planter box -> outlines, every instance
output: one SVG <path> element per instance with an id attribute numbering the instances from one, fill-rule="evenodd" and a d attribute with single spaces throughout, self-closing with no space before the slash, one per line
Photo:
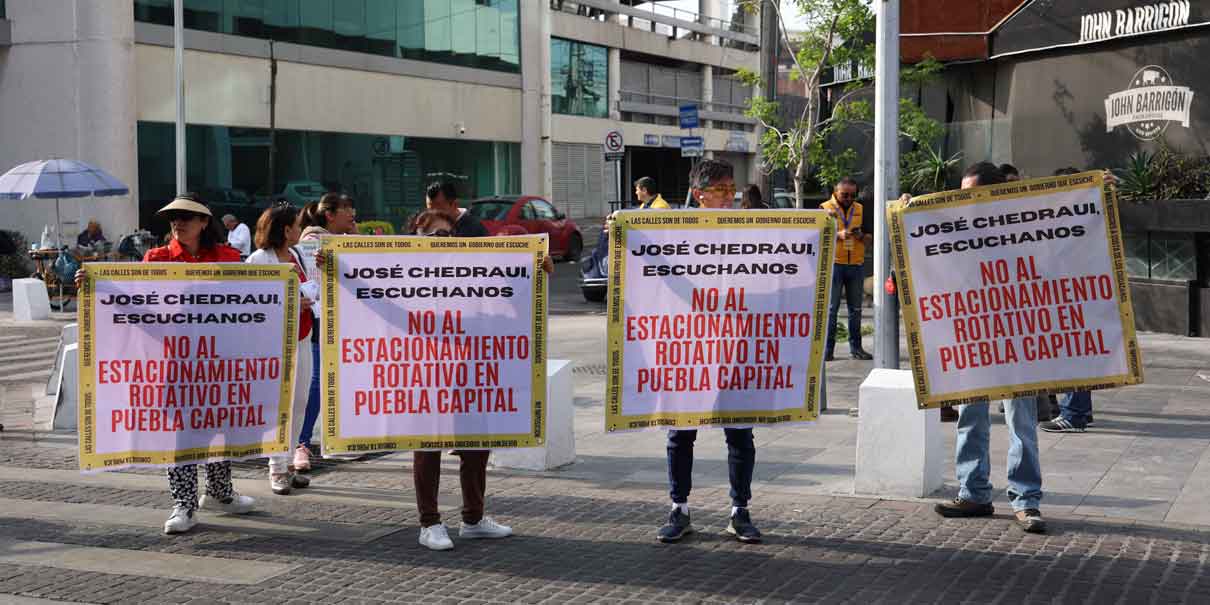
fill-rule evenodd
<path id="1" fill-rule="evenodd" d="M 1119 203 L 1119 216 L 1124 230 L 1131 231 L 1206 232 L 1210 234 L 1210 200 L 1161 200 L 1143 203 L 1125 202 Z"/>
<path id="2" fill-rule="evenodd" d="M 1185 282 L 1131 278 L 1129 282 L 1134 312 L 1136 329 L 1143 331 L 1161 332 L 1186 336 L 1197 336 L 1202 322 L 1200 305 L 1194 306 L 1201 289 L 1196 287 L 1195 282 Z"/>

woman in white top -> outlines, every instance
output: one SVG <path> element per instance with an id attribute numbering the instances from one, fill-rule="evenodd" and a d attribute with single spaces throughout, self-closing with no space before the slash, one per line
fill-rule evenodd
<path id="1" fill-rule="evenodd" d="M 299 209 L 282 200 L 263 212 L 257 222 L 255 242 L 258 249 L 248 257 L 246 262 L 256 264 L 292 264 L 299 276 L 300 284 L 306 284 L 308 280 L 302 259 L 294 247 L 298 242 L 301 232 Z M 315 323 L 311 308 L 312 300 L 304 295 L 300 302 L 299 337 L 296 354 L 295 384 L 290 437 L 290 444 L 296 443 L 306 409 L 312 372 L 311 345 L 312 329 Z M 292 488 L 303 488 L 309 486 L 309 478 L 295 473 L 290 453 L 271 457 L 269 461 L 271 491 L 279 495 L 288 494 Z"/>

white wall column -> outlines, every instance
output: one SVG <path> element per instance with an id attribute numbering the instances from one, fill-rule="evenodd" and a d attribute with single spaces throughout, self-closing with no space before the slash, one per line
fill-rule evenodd
<path id="1" fill-rule="evenodd" d="M 714 92 L 713 88 L 714 78 L 714 67 L 711 65 L 702 65 L 702 101 L 699 108 L 699 111 L 713 110 L 712 104 L 714 99 Z M 700 126 L 703 128 L 714 128 L 714 123 L 704 120 L 700 120 Z"/>
<path id="2" fill-rule="evenodd" d="M 621 119 L 621 113 L 619 107 L 621 100 L 621 68 L 620 49 L 612 47 L 608 48 L 608 82 L 609 104 L 609 114 L 611 119 L 616 121 Z"/>
<path id="3" fill-rule="evenodd" d="M 550 197 L 553 190 L 551 168 L 551 146 L 550 11 L 548 2 L 521 2 L 522 110 L 521 181 L 523 193 Z"/>
<path id="4" fill-rule="evenodd" d="M 62 201 L 65 238 L 68 242 L 91 216 L 100 220 L 107 236 L 113 240 L 138 228 L 134 26 L 133 3 L 84 0 L 6 0 L 6 13 L 12 27 L 12 46 L 0 54 L 0 144 L 0 173 L 20 163 L 56 156 L 82 160 L 106 170 L 131 187 L 130 196 Z M 55 224 L 54 201 L 31 200 L 9 205 L 4 227 L 18 230 L 35 242 L 44 225 Z"/>

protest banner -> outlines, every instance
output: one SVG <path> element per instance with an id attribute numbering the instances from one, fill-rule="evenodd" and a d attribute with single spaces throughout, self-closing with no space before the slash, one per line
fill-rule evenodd
<path id="1" fill-rule="evenodd" d="M 78 310 L 80 384 L 78 409 L 79 461 L 81 470 L 90 471 L 236 460 L 288 453 L 291 449 L 289 433 L 294 381 L 295 348 L 298 336 L 298 277 L 290 267 L 271 265 L 168 263 L 86 263 Z"/>
<path id="2" fill-rule="evenodd" d="M 546 284 L 542 264 L 548 248 L 545 236 L 463 238 L 383 236 L 340 236 L 323 238 L 324 278 L 322 325 L 323 428 L 325 452 L 508 448 L 540 446 L 545 438 Z"/>
<path id="3" fill-rule="evenodd" d="M 817 419 L 836 222 L 823 211 L 783 210 L 678 210 L 664 211 L 620 212 L 610 232 L 609 359 L 606 424 L 607 431 L 766 425 Z"/>
<path id="4" fill-rule="evenodd" d="M 895 201 L 888 210 L 895 270 L 920 408 L 939 407 L 997 399 L 1106 388 L 1142 383 L 1142 361 L 1136 339 L 1115 194 L 1098 171 L 946 192 L 914 198 L 906 205 Z"/>

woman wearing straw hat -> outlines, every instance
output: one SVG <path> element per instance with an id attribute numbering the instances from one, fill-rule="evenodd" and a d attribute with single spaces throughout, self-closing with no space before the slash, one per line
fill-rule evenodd
<path id="1" fill-rule="evenodd" d="M 240 253 L 224 243 L 225 239 L 209 208 L 193 194 L 186 193 L 178 196 L 170 203 L 158 211 L 157 215 L 164 217 L 170 224 L 170 239 L 167 245 L 148 250 L 142 262 L 178 262 L 201 263 L 240 262 Z M 199 508 L 197 464 L 186 464 L 169 468 L 167 474 L 174 507 L 163 528 L 164 534 L 178 534 L 187 532 L 196 525 L 195 511 Z M 251 511 L 255 503 L 253 498 L 237 494 L 233 487 L 229 462 L 205 463 L 207 478 L 207 493 L 200 501 L 200 508 L 235 514 L 244 514 Z M 76 282 L 78 287 L 85 276 L 82 270 L 76 273 Z"/>

